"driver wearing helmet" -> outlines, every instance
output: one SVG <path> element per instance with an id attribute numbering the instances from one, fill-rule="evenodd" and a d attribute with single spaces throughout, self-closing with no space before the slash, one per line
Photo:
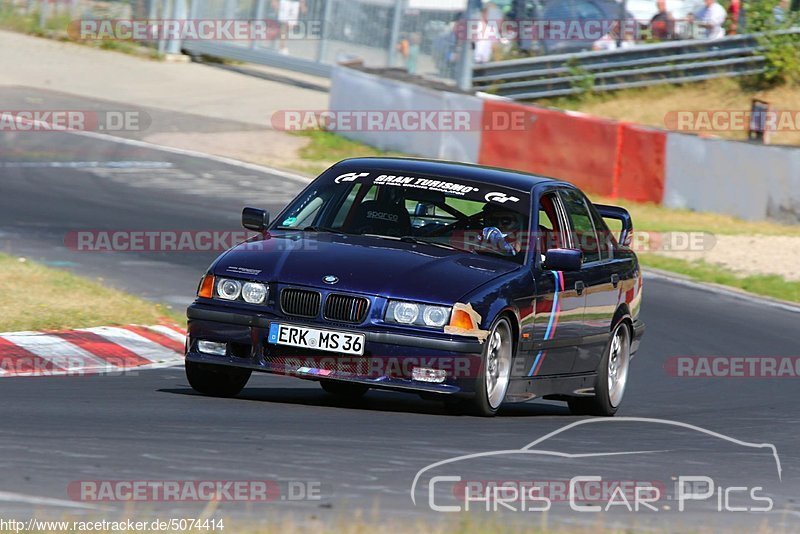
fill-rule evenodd
<path id="1" fill-rule="evenodd" d="M 520 213 L 511 209 L 495 204 L 489 203 L 484 206 L 483 211 L 484 228 L 489 228 L 494 227 L 499 229 L 503 237 L 515 254 L 517 254 L 521 251 L 524 228 L 524 216 Z"/>

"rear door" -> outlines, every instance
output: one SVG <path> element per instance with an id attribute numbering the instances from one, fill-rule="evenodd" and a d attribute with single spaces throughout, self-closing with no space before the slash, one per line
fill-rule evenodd
<path id="1" fill-rule="evenodd" d="M 584 283 L 585 305 L 582 339 L 572 372 L 593 372 L 597 367 L 610 334 L 611 322 L 617 306 L 620 279 L 612 256 L 613 248 L 609 246 L 610 235 L 607 227 L 586 197 L 577 189 L 561 189 L 561 195 L 573 228 L 572 238 L 575 245 L 583 251 L 584 257 L 582 279 Z"/>

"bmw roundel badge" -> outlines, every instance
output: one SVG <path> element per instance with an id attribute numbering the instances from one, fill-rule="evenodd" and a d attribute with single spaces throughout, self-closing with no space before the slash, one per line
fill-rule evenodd
<path id="1" fill-rule="evenodd" d="M 335 284 L 339 281 L 338 277 L 337 277 L 333 275 L 327 275 L 323 277 L 323 282 L 331 285 Z"/>

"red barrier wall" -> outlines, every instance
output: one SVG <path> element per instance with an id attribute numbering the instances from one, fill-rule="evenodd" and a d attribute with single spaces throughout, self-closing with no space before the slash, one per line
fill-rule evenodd
<path id="1" fill-rule="evenodd" d="M 484 104 L 483 127 L 479 157 L 480 164 L 521 170 L 568 181 L 588 192 L 600 195 L 642 201 L 660 202 L 663 196 L 666 133 L 589 116 L 575 115 L 548 109 L 508 102 L 487 100 Z M 524 114 L 524 120 L 506 117 Z M 510 124 L 523 127 L 498 128 Z"/>
<path id="2" fill-rule="evenodd" d="M 575 184 L 586 191 L 607 196 L 611 196 L 616 157 L 617 123 L 578 116 L 573 116 L 562 112 L 512 103 L 487 100 L 484 104 L 483 121 L 483 132 L 479 155 L 479 163 L 487 165 L 516 169 L 565 180 Z M 492 129 L 493 125 L 503 123 L 495 116 L 513 113 L 525 113 L 525 130 L 512 129 Z"/>
<path id="3" fill-rule="evenodd" d="M 663 199 L 666 158 L 666 132 L 623 123 L 619 130 L 619 159 L 611 196 L 637 201 L 661 203 Z"/>

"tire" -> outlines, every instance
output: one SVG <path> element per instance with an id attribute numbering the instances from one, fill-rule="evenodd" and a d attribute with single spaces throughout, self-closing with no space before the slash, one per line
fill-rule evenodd
<path id="1" fill-rule="evenodd" d="M 252 371 L 247 369 L 186 361 L 185 366 L 186 376 L 192 388 L 202 394 L 217 397 L 232 397 L 238 394 L 245 386 L 251 375 Z"/>
<path id="2" fill-rule="evenodd" d="M 361 398 L 369 389 L 369 387 L 364 385 L 338 382 L 326 380 L 321 380 L 320 385 L 326 392 L 336 396 L 351 400 L 355 400 Z"/>
<path id="3" fill-rule="evenodd" d="M 476 380 L 475 395 L 469 407 L 474 415 L 490 417 L 495 415 L 502 404 L 510 382 L 510 374 L 514 356 L 512 329 L 507 318 L 501 318 L 495 321 L 485 342 L 480 371 Z"/>
<path id="4" fill-rule="evenodd" d="M 616 413 L 624 395 L 629 369 L 630 362 L 631 332 L 627 323 L 623 322 L 617 325 L 607 346 L 597 370 L 597 376 L 595 382 L 595 396 L 588 398 L 577 398 L 569 400 L 568 404 L 571 412 L 576 415 L 612 416 Z"/>

